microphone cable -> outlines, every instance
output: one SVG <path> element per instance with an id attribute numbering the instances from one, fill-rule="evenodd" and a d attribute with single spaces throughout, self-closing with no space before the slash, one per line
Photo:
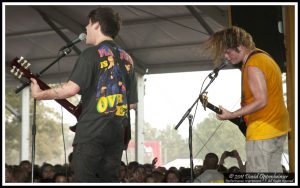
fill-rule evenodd
<path id="1" fill-rule="evenodd" d="M 61 131 L 63 144 L 64 160 L 64 165 L 63 165 L 65 168 L 65 175 L 68 182 L 69 182 L 68 168 L 67 163 L 66 145 L 65 139 L 64 126 L 64 122 L 63 118 L 64 118 L 63 108 L 64 107 L 60 106 L 61 112 Z M 58 68 L 58 73 L 61 73 L 60 65 L 60 61 L 57 62 Z M 62 82 L 60 76 L 59 79 L 59 85 L 62 85 Z M 60 53 L 59 51 L 58 54 Z"/>
<path id="2" fill-rule="evenodd" d="M 196 158 L 197 156 L 200 152 L 201 152 L 204 147 L 206 148 L 209 153 L 210 151 L 206 146 L 206 145 L 213 135 L 215 134 L 216 130 L 215 130 L 209 139 L 204 143 L 203 142 L 201 138 L 196 134 L 196 135 L 203 145 L 202 147 L 195 156 Z M 199 94 L 199 96 L 202 92 L 203 87 L 205 82 L 206 82 L 207 78 L 209 78 L 209 75 L 207 75 L 202 83 Z M 197 108 L 199 101 L 199 99 L 196 105 L 196 109 L 194 113 L 194 117 L 195 117 L 197 109 Z"/>
<path id="3" fill-rule="evenodd" d="M 207 147 L 206 146 L 207 144 L 216 133 L 219 128 L 221 128 L 221 127 L 224 123 L 224 121 L 222 121 L 213 132 L 211 135 L 203 145 L 195 156 L 196 157 L 197 157 L 199 153 L 203 150 L 204 147 L 209 151 Z M 208 75 L 204 80 L 201 87 L 200 91 L 200 95 L 202 92 L 203 86 L 205 82 L 205 80 L 210 76 Z M 234 104 L 233 108 L 236 106 L 239 101 L 239 100 Z M 202 143 L 203 143 L 199 136 L 196 134 L 196 135 L 200 140 Z"/>
<path id="4" fill-rule="evenodd" d="M 125 170 L 127 181 L 129 181 L 129 174 L 128 165 L 128 161 L 127 148 L 125 151 L 126 162 L 126 166 Z"/>

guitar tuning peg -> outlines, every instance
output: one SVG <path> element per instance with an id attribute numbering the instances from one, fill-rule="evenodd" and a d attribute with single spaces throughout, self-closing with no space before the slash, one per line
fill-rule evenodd
<path id="1" fill-rule="evenodd" d="M 20 69 L 17 69 L 17 70 L 14 75 L 17 76 L 18 76 Z"/>
<path id="2" fill-rule="evenodd" d="M 25 69 L 29 69 L 27 68 L 32 65 L 30 63 L 29 64 L 28 62 L 25 68 Z M 27 62 L 27 61 L 26 60 L 26 62 Z"/>
<path id="3" fill-rule="evenodd" d="M 206 112 L 206 108 L 208 103 L 208 99 L 207 92 L 205 92 L 201 95 L 202 99 L 201 98 L 202 105 L 203 107 Z"/>
<path id="4" fill-rule="evenodd" d="M 13 67 L 10 72 L 13 73 L 14 73 L 16 66 L 13 66 Z"/>
<path id="5" fill-rule="evenodd" d="M 19 60 L 16 61 L 19 63 L 24 60 L 24 57 L 21 56 Z"/>
<path id="6" fill-rule="evenodd" d="M 22 77 L 23 73 L 24 72 L 20 72 L 20 76 L 19 74 L 18 79 L 20 79 Z"/>
<path id="7" fill-rule="evenodd" d="M 29 61 L 25 60 L 21 63 L 21 66 L 23 66 Z"/>

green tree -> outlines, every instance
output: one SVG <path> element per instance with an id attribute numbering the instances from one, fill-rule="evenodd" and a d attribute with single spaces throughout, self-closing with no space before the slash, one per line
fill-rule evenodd
<path id="1" fill-rule="evenodd" d="M 164 164 L 165 164 L 179 158 L 188 158 L 189 156 L 188 151 L 189 153 L 187 142 L 174 128 L 174 125 L 167 125 L 165 129 L 159 130 L 156 128 L 152 127 L 150 123 L 145 123 L 144 126 L 144 140 L 147 141 L 160 141 L 161 143 L 161 159 L 163 163 Z M 144 160 L 148 162 L 150 162 L 148 158 Z M 132 129 L 133 133 L 134 135 L 134 129 L 133 131 Z"/>
<path id="2" fill-rule="evenodd" d="M 20 143 L 21 128 L 20 124 L 21 124 L 20 120 L 6 108 L 5 113 L 5 150 L 6 162 L 15 164 L 18 160 L 19 154 Z M 14 92 L 10 89 L 11 90 L 6 90 L 6 104 L 8 104 L 18 112 L 20 112 L 20 107 L 21 99 L 13 93 Z M 11 96 L 15 96 L 16 97 L 13 97 Z M 10 150 L 9 151 L 9 152 L 6 151 Z"/>
<path id="3" fill-rule="evenodd" d="M 56 163 L 64 164 L 64 151 L 62 137 L 62 128 L 61 124 L 60 115 L 51 108 L 47 106 L 41 101 L 37 101 L 36 128 L 35 160 L 36 164 L 42 164 L 43 162 Z M 20 160 L 21 140 L 21 122 L 9 110 L 5 110 L 5 162 L 9 164 L 18 164 Z M 16 95 L 13 90 L 15 88 L 6 88 L 5 95 L 5 103 L 10 105 L 19 112 L 21 112 L 21 99 L 20 95 Z M 69 129 L 69 125 L 64 125 L 63 128 L 65 140 L 66 147 L 69 152 L 71 148 L 72 149 L 71 145 L 74 134 Z M 30 102 L 30 128 L 32 125 L 33 100 L 31 97 Z M 31 137 L 31 129 L 29 137 L 31 142 L 32 138 Z M 30 144 L 30 151 L 32 146 L 31 144 Z"/>
<path id="4" fill-rule="evenodd" d="M 160 132 L 156 128 L 152 127 L 149 123 L 145 123 L 144 126 L 144 140 L 157 140 Z"/>
<path id="5" fill-rule="evenodd" d="M 243 161 L 245 161 L 245 138 L 236 125 L 235 125 L 229 121 L 219 121 L 215 118 L 215 114 L 210 114 L 209 117 L 205 119 L 201 122 L 197 124 L 193 131 L 193 148 L 194 158 L 199 158 L 204 159 L 205 155 L 210 152 L 216 153 L 220 157 L 224 151 L 231 151 L 235 149 L 238 151 Z M 227 158 L 225 162 L 226 162 L 227 166 L 237 165 L 236 161 L 235 159 Z"/>
<path id="6" fill-rule="evenodd" d="M 205 155 L 210 152 L 214 152 L 220 157 L 224 151 L 232 151 L 234 148 L 238 151 L 243 161 L 245 161 L 245 138 L 236 125 L 235 125 L 229 121 L 222 121 L 222 123 L 216 119 L 214 114 L 210 114 L 208 118 L 197 124 L 193 129 L 193 158 L 204 159 Z M 155 140 L 161 142 L 161 153 L 163 165 L 167 163 L 177 159 L 188 158 L 190 157 L 189 152 L 189 146 L 188 139 L 184 139 L 179 133 L 179 132 L 174 129 L 175 125 L 167 125 L 165 129 L 159 130 L 153 127 L 149 123 L 145 123 L 144 128 L 144 141 L 151 141 Z M 228 167 L 235 165 L 238 166 L 236 160 L 232 158 L 227 158 L 225 161 L 225 165 Z M 134 135 L 134 129 L 132 129 L 132 134 Z M 130 161 L 134 160 L 132 156 Z M 134 137 L 132 138 L 134 141 Z"/>
<path id="7" fill-rule="evenodd" d="M 159 133 L 157 137 L 157 139 L 161 141 L 161 147 L 164 154 L 163 160 L 164 164 L 165 164 L 179 158 L 188 158 L 189 156 L 188 142 L 179 134 L 177 130 L 174 129 L 175 125 L 167 125 L 165 129 L 159 131 Z"/>

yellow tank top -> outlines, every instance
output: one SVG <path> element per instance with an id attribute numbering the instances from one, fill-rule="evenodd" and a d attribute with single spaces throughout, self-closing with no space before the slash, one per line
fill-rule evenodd
<path id="1" fill-rule="evenodd" d="M 281 72 L 279 67 L 276 63 L 271 57 L 264 53 L 257 53 L 252 55 L 242 67 L 242 106 L 246 105 L 252 102 L 254 98 L 248 85 L 247 67 L 252 66 L 259 68 L 263 73 L 265 77 L 267 90 L 267 105 L 263 108 L 255 112 L 244 117 L 247 123 L 246 140 L 257 140 L 268 139 L 276 137 L 283 135 L 287 133 L 291 130 L 288 112 L 284 102 Z"/>

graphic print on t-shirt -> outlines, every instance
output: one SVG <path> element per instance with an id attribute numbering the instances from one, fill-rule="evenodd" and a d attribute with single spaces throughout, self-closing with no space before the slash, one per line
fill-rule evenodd
<path id="1" fill-rule="evenodd" d="M 126 87 L 126 74 L 129 74 L 132 67 L 132 61 L 129 55 L 124 51 L 118 48 L 118 52 L 120 56 L 121 62 L 117 62 L 118 57 L 114 57 L 113 53 L 109 47 L 105 45 L 103 45 L 98 48 L 98 53 L 100 57 L 100 61 L 98 67 L 100 71 L 99 80 L 98 80 L 96 97 L 97 105 L 97 111 L 100 113 L 106 113 L 104 114 L 114 113 L 118 116 L 124 116 L 127 110 Z"/>

